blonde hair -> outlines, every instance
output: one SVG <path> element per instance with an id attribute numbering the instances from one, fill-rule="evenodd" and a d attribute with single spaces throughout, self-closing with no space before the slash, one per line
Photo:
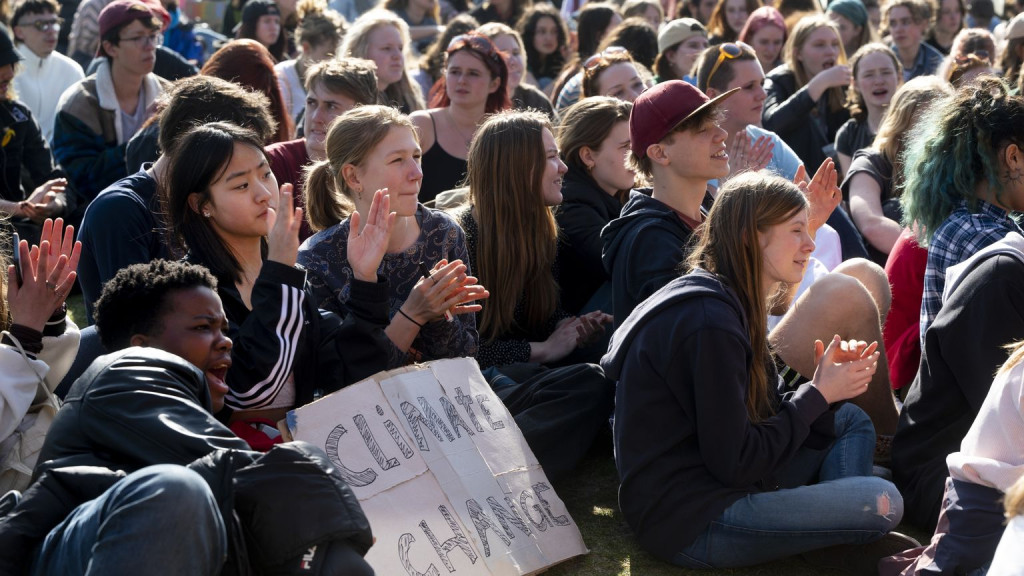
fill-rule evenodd
<path id="1" fill-rule="evenodd" d="M 340 51 L 340 56 L 368 59 L 370 36 L 372 32 L 383 26 L 391 25 L 398 30 L 402 41 L 406 65 L 414 61 L 410 49 L 411 43 L 408 26 L 405 21 L 390 11 L 382 9 L 373 9 L 360 16 L 352 25 L 344 37 Z M 410 80 L 407 67 L 398 81 L 386 87 L 382 92 L 386 101 L 397 105 L 411 112 L 425 108 L 425 103 L 418 84 Z"/>
<path id="2" fill-rule="evenodd" d="M 528 330 L 543 329 L 557 308 L 559 290 L 552 271 L 557 246 L 558 228 L 551 209 L 544 204 L 541 195 L 544 166 L 546 155 L 543 144 L 543 130 L 552 128 L 546 116 L 535 111 L 505 111 L 490 116 L 480 127 L 470 146 L 468 158 L 467 182 L 479 233 L 477 252 L 473 257 L 474 271 L 483 286 L 500 286 L 484 304 L 478 328 L 482 338 L 490 342 L 515 327 L 515 310 L 518 302 L 523 302 L 526 325 L 519 327 Z"/>
<path id="3" fill-rule="evenodd" d="M 342 174 L 342 169 L 347 165 L 359 166 L 394 127 L 406 127 L 416 136 L 415 128 L 407 116 L 390 106 L 366 105 L 351 109 L 334 120 L 327 135 L 325 143 L 326 159 L 312 164 L 305 173 L 304 198 L 308 223 L 314 231 L 324 230 L 337 224 L 349 216 L 354 209 L 354 191 L 350 189 Z"/>
<path id="4" fill-rule="evenodd" d="M 916 119 L 922 115 L 925 107 L 938 98 L 952 95 L 954 91 L 950 85 L 935 76 L 927 75 L 913 78 L 898 89 L 891 100 L 872 145 L 893 167 L 893 192 L 898 194 L 902 180 L 903 170 L 902 153 L 905 136 L 914 125 Z"/>
<path id="5" fill-rule="evenodd" d="M 1004 499 L 1005 505 L 1005 515 L 1008 520 L 1016 516 L 1024 515 L 1024 477 L 1020 477 L 1007 491 Z M 1018 342 L 1018 348 L 1014 356 L 1017 363 L 1024 355 L 1024 348 L 1020 348 Z"/>
<path id="6" fill-rule="evenodd" d="M 797 89 L 802 88 L 811 80 L 798 57 L 800 51 L 808 40 L 811 34 L 821 28 L 829 28 L 834 33 L 839 44 L 839 57 L 836 64 L 846 64 L 846 56 L 841 37 L 837 25 L 826 16 L 820 13 L 805 16 L 798 21 L 790 33 L 783 50 L 783 60 L 795 76 Z M 827 88 L 826 94 L 830 111 L 836 111 L 842 109 L 844 100 L 842 87 Z"/>

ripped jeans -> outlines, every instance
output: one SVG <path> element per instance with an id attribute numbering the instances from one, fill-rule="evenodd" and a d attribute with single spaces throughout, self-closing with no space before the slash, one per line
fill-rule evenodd
<path id="1" fill-rule="evenodd" d="M 875 442 L 874 428 L 864 411 L 851 404 L 845 404 L 837 410 L 835 418 L 836 440 L 827 450 L 802 449 L 778 476 L 783 488 L 775 491 L 750 494 L 734 503 L 691 544 L 675 556 L 674 563 L 684 567 L 701 568 L 749 566 L 834 545 L 866 543 L 880 538 L 898 525 L 903 515 L 903 499 L 894 485 L 886 480 L 870 476 Z"/>

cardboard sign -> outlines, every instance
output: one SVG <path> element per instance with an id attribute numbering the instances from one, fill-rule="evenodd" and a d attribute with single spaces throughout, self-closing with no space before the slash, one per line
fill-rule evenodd
<path id="1" fill-rule="evenodd" d="M 488 385 L 473 359 L 440 360 L 417 367 L 382 373 L 288 413 L 289 435 L 323 448 L 354 491 L 370 521 L 377 542 L 365 557 L 378 574 L 420 576 L 445 574 L 468 575 L 520 575 L 536 573 L 559 562 L 587 552 L 578 529 L 553 489 L 510 414 Z"/>

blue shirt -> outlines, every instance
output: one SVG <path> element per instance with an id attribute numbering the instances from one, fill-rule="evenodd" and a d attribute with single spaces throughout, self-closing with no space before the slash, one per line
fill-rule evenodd
<path id="1" fill-rule="evenodd" d="M 926 75 L 934 75 L 944 58 L 943 54 L 933 47 L 927 44 L 922 42 L 919 47 L 917 56 L 912 67 L 905 67 L 904 72 L 904 82 L 908 81 L 913 78 Z M 899 50 L 894 44 L 889 46 L 899 57 Z"/>

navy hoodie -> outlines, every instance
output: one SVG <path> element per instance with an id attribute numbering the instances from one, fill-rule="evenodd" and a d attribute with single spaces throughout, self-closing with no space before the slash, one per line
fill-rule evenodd
<path id="1" fill-rule="evenodd" d="M 777 414 L 754 425 L 748 418 L 745 403 L 752 362 L 758 361 L 748 340 L 745 316 L 737 296 L 715 275 L 699 270 L 675 279 L 638 306 L 615 333 L 601 364 L 609 378 L 618 379 L 614 426 L 615 457 L 620 479 L 619 506 L 643 548 L 667 562 L 692 542 L 734 502 L 751 493 L 774 489 L 776 472 L 803 446 L 825 448 L 834 437 L 834 417 L 822 395 L 808 383 L 794 392 L 774 398 Z M 774 366 L 768 361 L 769 378 L 775 378 Z"/>
<path id="2" fill-rule="evenodd" d="M 651 189 L 632 190 L 618 220 L 612 220 L 601 232 L 603 244 L 602 261 L 611 278 L 613 297 L 613 311 L 616 330 L 638 304 L 678 275 L 680 266 L 690 251 L 689 244 L 693 231 L 671 207 L 650 196 Z M 710 207 L 711 196 L 705 198 L 704 207 Z"/>

